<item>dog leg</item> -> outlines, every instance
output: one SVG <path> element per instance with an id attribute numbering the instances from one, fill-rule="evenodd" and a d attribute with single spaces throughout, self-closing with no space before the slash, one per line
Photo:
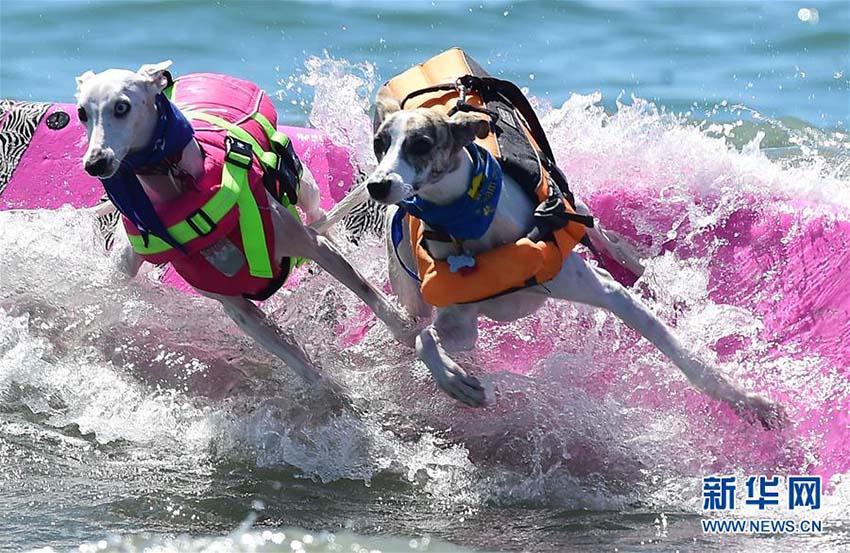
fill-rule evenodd
<path id="1" fill-rule="evenodd" d="M 477 323 L 478 309 L 472 305 L 456 305 L 437 310 L 437 316 L 433 324 L 424 329 L 416 339 L 416 349 L 418 357 L 424 362 L 433 376 L 438 387 L 451 397 L 473 407 L 483 406 L 486 399 L 485 392 L 478 379 L 466 373 L 463 368 L 448 356 L 443 346 L 443 340 L 448 339 L 453 347 L 472 347 L 477 336 Z"/>
<path id="2" fill-rule="evenodd" d="M 643 275 L 645 268 L 641 262 L 641 257 L 636 248 L 632 245 L 624 238 L 618 234 L 602 227 L 599 220 L 595 220 L 595 227 L 588 229 L 588 234 L 592 242 L 603 249 L 605 253 L 622 266 L 638 277 Z M 592 215 L 588 207 L 580 199 L 575 198 L 577 213 L 584 215 Z"/>
<path id="3" fill-rule="evenodd" d="M 322 225 L 326 218 L 326 212 L 320 207 L 321 197 L 321 193 L 318 185 L 309 169 L 304 164 L 302 178 L 300 184 L 297 205 L 303 209 L 308 224 L 313 225 Z"/>
<path id="4" fill-rule="evenodd" d="M 128 277 L 133 278 L 137 275 L 144 262 L 143 258 L 135 252 L 130 243 L 123 225 L 120 220 L 115 231 L 117 236 L 115 237 L 113 251 L 111 256 L 117 269 Z"/>
<path id="5" fill-rule="evenodd" d="M 694 386 L 714 398 L 725 402 L 734 408 L 739 414 L 754 415 L 766 429 L 782 427 L 786 421 L 784 410 L 781 406 L 760 395 L 746 392 L 728 379 L 717 369 L 706 364 L 684 348 L 666 324 L 656 316 L 636 297 L 602 269 L 588 265 L 578 254 L 570 254 L 558 276 L 546 286 L 551 296 L 603 308 L 611 312 L 653 344 L 673 362 Z"/>
<path id="6" fill-rule="evenodd" d="M 321 376 L 309 359 L 306 353 L 297 343 L 291 335 L 279 327 L 267 317 L 265 313 L 249 300 L 240 297 L 204 294 L 221 302 L 227 315 L 249 336 L 255 340 L 268 351 L 275 355 L 310 385 L 321 380 Z"/>
<path id="7" fill-rule="evenodd" d="M 310 227 L 303 226 L 291 213 L 276 202 L 271 202 L 271 207 L 274 213 L 275 235 L 278 255 L 308 258 L 313 260 L 340 282 L 353 292 L 372 309 L 375 314 L 388 328 L 397 340 L 406 345 L 413 347 L 417 331 L 413 321 L 408 320 L 403 313 L 393 306 L 385 294 L 376 288 L 351 266 L 335 247 L 331 241 Z"/>

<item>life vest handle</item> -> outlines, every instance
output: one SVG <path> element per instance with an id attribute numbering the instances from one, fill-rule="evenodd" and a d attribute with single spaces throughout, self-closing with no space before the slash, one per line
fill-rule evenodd
<path id="1" fill-rule="evenodd" d="M 404 97 L 400 103 L 400 108 L 405 110 L 405 104 L 410 100 L 418 96 L 434 92 L 456 90 L 458 87 L 457 83 L 446 83 L 415 90 Z"/>

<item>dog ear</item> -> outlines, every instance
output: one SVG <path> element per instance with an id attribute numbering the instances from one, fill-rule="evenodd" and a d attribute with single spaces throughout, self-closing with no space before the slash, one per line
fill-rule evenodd
<path id="1" fill-rule="evenodd" d="M 144 64 L 138 69 L 137 73 L 147 79 L 149 79 L 159 92 L 163 90 L 169 85 L 170 77 L 168 70 L 172 63 L 171 59 L 165 61 L 153 64 Z"/>
<path id="2" fill-rule="evenodd" d="M 384 120 L 393 113 L 400 110 L 400 104 L 392 95 L 386 86 L 382 86 L 379 90 L 376 98 L 375 111 L 373 119 L 373 134 L 377 132 Z"/>
<path id="3" fill-rule="evenodd" d="M 482 138 L 486 138 L 490 132 L 490 126 L 489 121 L 486 116 L 482 114 L 463 112 L 457 112 L 448 119 L 449 125 L 455 144 L 462 147 L 473 141 L 475 137 Z"/>
<path id="4" fill-rule="evenodd" d="M 93 71 L 89 70 L 76 77 L 76 81 L 77 89 L 81 87 L 83 83 L 96 74 Z"/>

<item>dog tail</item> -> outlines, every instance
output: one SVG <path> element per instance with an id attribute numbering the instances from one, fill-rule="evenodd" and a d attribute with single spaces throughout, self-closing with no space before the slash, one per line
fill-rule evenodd
<path id="1" fill-rule="evenodd" d="M 354 210 L 370 200 L 365 181 L 363 181 L 354 186 L 345 197 L 330 210 L 324 218 L 311 224 L 312 228 L 321 234 L 325 232 L 344 219 Z"/>

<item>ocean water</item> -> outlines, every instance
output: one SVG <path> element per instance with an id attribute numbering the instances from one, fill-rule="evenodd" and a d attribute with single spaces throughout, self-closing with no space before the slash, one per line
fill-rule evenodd
<path id="1" fill-rule="evenodd" d="M 764 432 L 694 393 L 662 357 L 611 316 L 578 306 L 549 304 L 535 317 L 507 325 L 486 324 L 473 359 L 499 394 L 495 406 L 481 411 L 458 406 L 434 390 L 425 369 L 365 315 L 357 302 L 323 273 L 306 273 L 299 287 L 265 305 L 349 391 L 354 408 L 335 411 L 299 384 L 280 364 L 235 331 L 218 308 L 144 279 L 122 280 L 94 237 L 94 220 L 71 210 L 0 213 L 0 550 L 231 551 L 837 551 L 850 549 L 850 356 L 846 266 L 850 240 L 850 7 L 846 2 L 564 3 L 522 2 L 23 2 L 0 0 L 0 97 L 72 102 L 75 74 L 173 58 L 174 72 L 219 71 L 252 79 L 276 94 L 279 111 L 290 123 L 314 125 L 352 150 L 353 161 L 365 171 L 372 167 L 369 104 L 383 79 L 451 45 L 461 45 L 492 72 L 528 88 L 571 184 L 610 228 L 637 237 L 648 271 L 633 287 L 692 345 L 743 382 L 785 402 L 793 424 L 783 432 Z M 702 476 L 713 474 L 819 474 L 825 479 L 824 534 L 813 536 L 715 537 L 700 532 Z M 383 249 L 376 237 L 347 252 L 355 265 L 376 282 L 387 279 Z M 353 327 L 364 328 L 363 338 L 340 340 Z"/>

